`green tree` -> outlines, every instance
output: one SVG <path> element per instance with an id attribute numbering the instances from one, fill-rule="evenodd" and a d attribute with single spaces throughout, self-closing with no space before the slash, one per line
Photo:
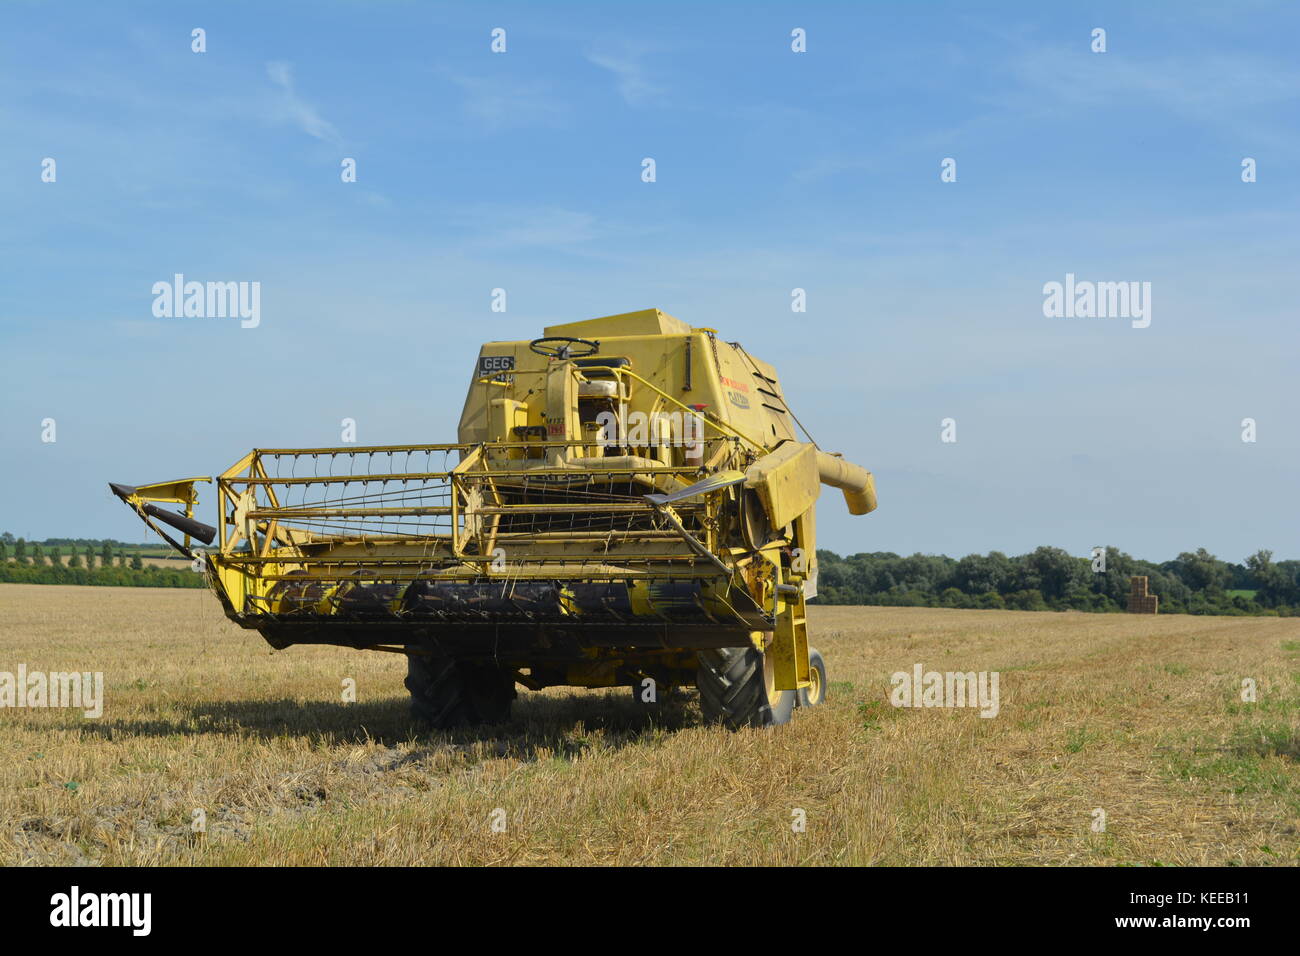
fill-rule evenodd
<path id="1" fill-rule="evenodd" d="M 103 541 L 100 553 L 100 566 L 104 568 L 111 567 L 113 562 L 113 553 L 110 541 Z"/>
<path id="2" fill-rule="evenodd" d="M 958 561 L 953 574 L 955 585 L 968 594 L 981 595 L 991 592 L 1001 593 L 1009 589 L 1016 573 L 1014 566 L 1004 553 L 994 551 L 985 556 L 974 554 L 964 557 Z"/>
<path id="3" fill-rule="evenodd" d="M 1043 598 L 1050 600 L 1061 600 L 1077 590 L 1083 590 L 1087 583 L 1083 577 L 1080 560 L 1070 555 L 1062 549 L 1043 546 L 1023 558 L 1024 576 L 1022 590 L 1039 590 Z"/>
<path id="4" fill-rule="evenodd" d="M 950 587 L 943 590 L 940 596 L 940 602 L 943 607 L 956 608 L 969 608 L 974 606 L 974 603 L 970 597 L 959 589 L 954 587 Z"/>
<path id="5" fill-rule="evenodd" d="M 1005 601 L 1008 608 L 1023 610 L 1044 610 L 1048 609 L 1041 592 L 1037 589 L 1022 589 L 1006 596 Z"/>
<path id="6" fill-rule="evenodd" d="M 1246 564 L 1256 591 L 1256 600 L 1265 606 L 1272 607 L 1284 602 L 1289 597 L 1290 583 L 1282 569 L 1272 561 L 1272 552 L 1268 550 L 1260 550 L 1246 559 Z"/>
<path id="7" fill-rule="evenodd" d="M 1292 560 L 1285 560 L 1274 563 L 1277 575 L 1276 584 L 1278 592 L 1277 596 L 1279 611 L 1284 607 L 1300 604 L 1300 561 Z"/>
<path id="8" fill-rule="evenodd" d="M 1091 590 L 1122 608 L 1126 607 L 1131 585 L 1131 576 L 1141 572 L 1135 571 L 1135 560 L 1120 548 L 1112 546 L 1105 546 L 1105 571 L 1093 572 L 1091 558 L 1088 563 L 1088 577 Z"/>
<path id="9" fill-rule="evenodd" d="M 1193 591 L 1203 591 L 1222 590 L 1228 582 L 1230 574 L 1227 564 L 1219 560 L 1203 547 L 1194 552 L 1181 552 L 1173 563 L 1172 571 Z"/>

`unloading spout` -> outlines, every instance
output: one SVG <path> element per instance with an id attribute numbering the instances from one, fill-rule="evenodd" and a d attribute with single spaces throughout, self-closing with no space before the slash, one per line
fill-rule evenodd
<path id="1" fill-rule="evenodd" d="M 850 513 L 856 515 L 862 515 L 875 511 L 877 503 L 873 474 L 861 467 L 829 453 L 817 450 L 817 462 L 820 480 L 823 484 L 841 489 Z"/>

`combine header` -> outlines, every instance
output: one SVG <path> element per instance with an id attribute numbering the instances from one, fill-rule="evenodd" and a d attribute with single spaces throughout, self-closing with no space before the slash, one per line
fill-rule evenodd
<path id="1" fill-rule="evenodd" d="M 697 684 L 705 717 L 733 726 L 783 724 L 796 704 L 818 704 L 827 692 L 824 662 L 808 645 L 804 606 L 816 583 L 814 508 L 821 482 L 842 489 L 852 514 L 868 514 L 876 505 L 871 473 L 799 440 L 774 369 L 741 348 L 654 309 L 547 328 L 543 339 L 483 345 L 475 365 L 456 444 L 254 450 L 216 479 L 217 526 L 194 520 L 198 479 L 111 489 L 178 550 L 202 561 L 228 617 L 280 648 L 302 643 L 405 652 L 414 715 L 438 727 L 506 720 L 516 687 L 630 685 L 637 701 L 648 704 L 675 687 Z M 159 507 L 159 502 L 184 505 L 184 514 Z M 157 521 L 184 534 L 177 542 Z M 193 550 L 193 538 L 213 549 Z"/>

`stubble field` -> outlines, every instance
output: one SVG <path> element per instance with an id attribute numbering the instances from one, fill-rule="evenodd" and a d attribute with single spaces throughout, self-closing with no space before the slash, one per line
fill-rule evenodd
<path id="1" fill-rule="evenodd" d="M 419 732 L 408 721 L 401 656 L 305 646 L 278 652 L 226 620 L 207 591 L 0 585 L 0 671 L 103 671 L 105 706 L 98 720 L 67 709 L 0 709 L 0 864 L 760 864 L 1012 865 L 1296 864 L 1300 859 L 1300 624 L 1295 619 L 1104 615 L 850 607 L 810 607 L 812 642 L 827 655 L 830 699 L 779 729 L 732 732 L 703 725 L 691 694 L 645 714 L 627 691 L 521 691 L 511 724 L 450 734 Z M 920 663 L 925 670 L 1000 673 L 1000 713 L 986 720 L 972 709 L 890 707 L 890 675 Z M 343 681 L 355 680 L 357 703 L 342 702 Z M 1255 681 L 1256 702 L 1240 699 L 1245 678 Z"/>

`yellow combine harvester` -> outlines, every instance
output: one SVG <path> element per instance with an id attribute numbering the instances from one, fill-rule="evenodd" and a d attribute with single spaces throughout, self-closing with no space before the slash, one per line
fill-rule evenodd
<path id="1" fill-rule="evenodd" d="M 807 644 L 804 600 L 816 593 L 814 506 L 822 483 L 842 489 L 852 514 L 866 514 L 877 506 L 871 473 L 798 438 L 774 368 L 733 344 L 654 309 L 546 328 L 541 340 L 487 343 L 480 351 L 454 444 L 254 450 L 216 479 L 218 525 L 212 528 L 193 518 L 200 478 L 111 489 L 178 550 L 202 562 L 229 618 L 280 648 L 305 643 L 405 652 L 414 714 L 437 727 L 506 720 L 516 687 L 631 685 L 636 701 L 651 704 L 673 688 L 696 684 L 705 717 L 734 726 L 783 724 L 796 706 L 819 703 L 827 692 L 824 662 Z M 191 537 L 214 547 L 210 552 L 191 551 Z M 175 541 L 156 521 L 185 533 Z M 183 504 L 183 515 L 158 505 Z"/>

